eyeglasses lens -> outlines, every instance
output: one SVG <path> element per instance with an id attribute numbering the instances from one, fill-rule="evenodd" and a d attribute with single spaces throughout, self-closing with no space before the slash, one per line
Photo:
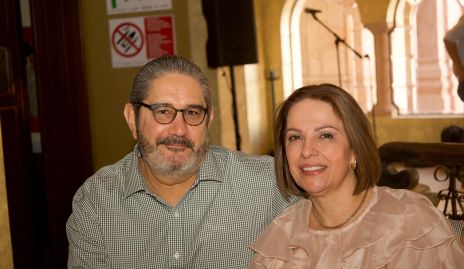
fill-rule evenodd
<path id="1" fill-rule="evenodd" d="M 177 115 L 177 111 L 182 112 L 183 118 L 187 124 L 192 125 L 198 125 L 202 123 L 204 119 L 205 115 L 205 109 L 201 107 L 193 107 L 182 110 L 176 110 L 175 108 L 168 106 L 161 106 L 152 111 L 156 121 L 162 124 L 167 124 L 173 121 Z"/>

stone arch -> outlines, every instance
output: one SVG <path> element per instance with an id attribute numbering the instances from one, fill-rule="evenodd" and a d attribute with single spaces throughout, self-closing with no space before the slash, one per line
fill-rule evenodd
<path id="1" fill-rule="evenodd" d="M 374 57 L 373 38 L 371 33 L 362 26 L 358 6 L 354 0 L 317 0 L 288 0 L 285 4 L 281 15 L 282 54 L 284 96 L 288 96 L 293 90 L 303 85 L 316 83 L 327 82 L 340 85 L 352 94 L 358 101 L 365 111 L 370 110 L 375 100 L 373 91 L 375 90 L 374 67 Z M 304 12 L 305 8 L 311 8 L 321 10 L 321 12 L 313 15 Z M 338 34 L 345 44 L 336 39 L 334 33 Z"/>
<path id="2" fill-rule="evenodd" d="M 463 106 L 456 94 L 457 82 L 453 75 L 450 60 L 446 53 L 442 39 L 447 29 L 451 28 L 462 13 L 463 6 L 459 0 L 392 0 L 389 5 L 388 18 L 393 24 L 393 29 L 390 35 L 391 51 L 392 72 L 393 101 L 398 108 L 400 114 L 406 115 L 417 114 L 428 114 L 455 113 L 463 111 Z"/>

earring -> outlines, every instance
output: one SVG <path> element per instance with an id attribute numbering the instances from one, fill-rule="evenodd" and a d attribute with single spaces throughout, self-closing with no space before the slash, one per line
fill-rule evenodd
<path id="1" fill-rule="evenodd" d="M 356 170 L 357 166 L 357 160 L 354 160 L 350 165 L 352 170 Z"/>

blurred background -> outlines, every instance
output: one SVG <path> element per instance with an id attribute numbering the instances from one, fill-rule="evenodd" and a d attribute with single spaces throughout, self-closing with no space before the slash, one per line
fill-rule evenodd
<path id="1" fill-rule="evenodd" d="M 190 59 L 202 67 L 209 77 L 214 94 L 215 118 L 210 133 L 211 143 L 255 154 L 272 154 L 274 110 L 292 91 L 304 85 L 327 82 L 340 85 L 354 96 L 370 119 L 380 146 L 391 141 L 439 143 L 442 130 L 451 125 L 464 126 L 464 104 L 456 94 L 457 81 L 452 72 L 452 64 L 443 45 L 443 36 L 458 20 L 464 10 L 464 3 L 457 0 L 376 0 L 375 4 L 368 0 L 150 0 L 65 0 L 49 1 L 27 0 L 0 0 L 0 231 L 0 268 L 65 268 L 67 256 L 65 223 L 71 212 L 71 199 L 78 187 L 100 167 L 116 162 L 133 149 L 134 143 L 123 117 L 123 107 L 128 100 L 133 77 L 144 62 L 166 53 L 175 53 Z"/>

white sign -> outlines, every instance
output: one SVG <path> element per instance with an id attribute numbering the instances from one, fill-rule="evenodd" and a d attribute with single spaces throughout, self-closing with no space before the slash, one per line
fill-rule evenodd
<path id="1" fill-rule="evenodd" d="M 159 15 L 161 16 L 138 17 L 117 19 L 113 19 L 109 21 L 110 42 L 113 68 L 132 67 L 144 65 L 148 60 L 159 57 L 166 54 L 176 54 L 175 44 L 174 17 L 171 15 Z"/>
<path id="2" fill-rule="evenodd" d="M 110 16 L 112 14 L 131 13 L 148 11 L 161 10 L 166 10 L 172 8 L 172 0 L 106 0 L 107 6 L 107 11 Z"/>

